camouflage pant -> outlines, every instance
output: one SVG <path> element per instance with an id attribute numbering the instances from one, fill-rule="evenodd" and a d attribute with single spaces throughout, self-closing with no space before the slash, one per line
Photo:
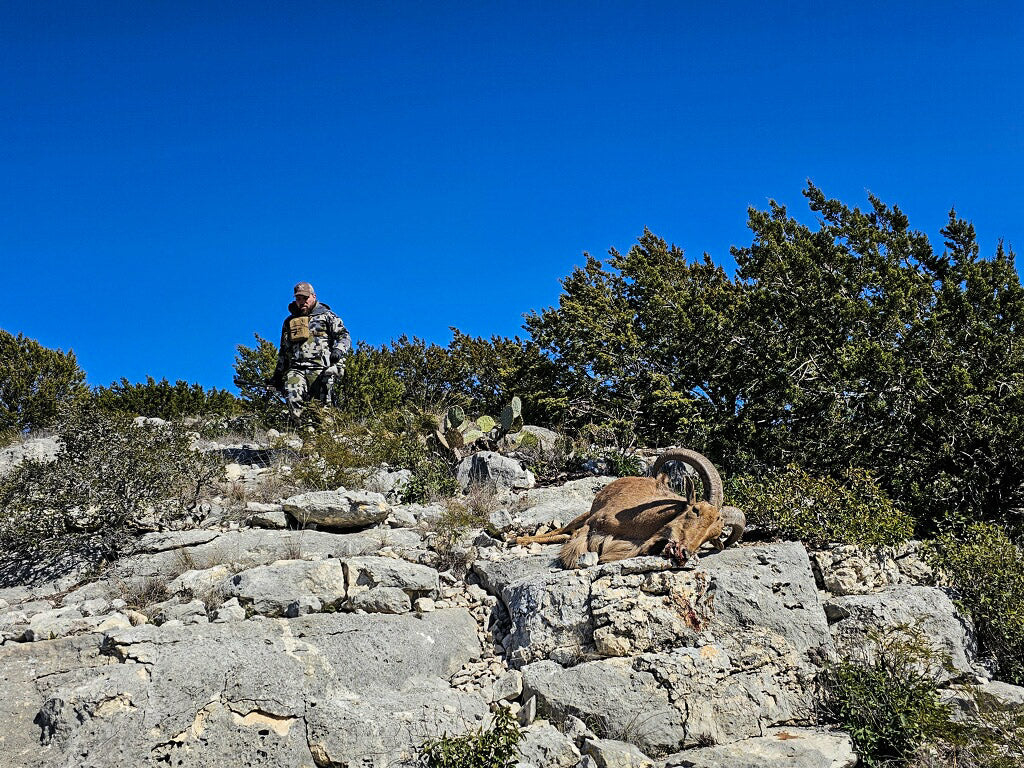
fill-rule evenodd
<path id="1" fill-rule="evenodd" d="M 328 374 L 329 369 L 308 371 L 298 370 L 290 370 L 286 372 L 284 390 L 290 416 L 294 421 L 299 421 L 303 415 L 304 404 L 312 398 L 315 398 L 325 405 L 333 404 L 335 387 L 338 377 L 333 371 Z"/>

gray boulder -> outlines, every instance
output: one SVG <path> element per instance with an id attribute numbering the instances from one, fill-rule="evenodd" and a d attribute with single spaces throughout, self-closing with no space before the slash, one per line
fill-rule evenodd
<path id="1" fill-rule="evenodd" d="M 337 605 L 344 601 L 347 594 L 345 583 L 345 573 L 340 560 L 330 559 L 318 561 L 288 560 L 249 569 L 234 575 L 223 587 L 223 595 L 237 599 L 241 606 L 249 608 L 256 613 L 265 616 L 282 616 L 286 614 L 290 605 L 304 597 L 315 597 L 327 605 Z"/>
<path id="2" fill-rule="evenodd" d="M 861 659 L 872 659 L 872 645 L 869 639 L 873 632 L 904 627 L 917 628 L 938 653 L 948 658 L 952 665 L 952 670 L 934 669 L 938 682 L 948 682 L 959 677 L 974 676 L 979 670 L 975 666 L 977 646 L 972 624 L 969 618 L 962 615 L 946 594 L 937 588 L 909 585 L 896 585 L 878 593 L 834 597 L 826 601 L 825 610 L 831 624 L 831 632 L 840 655 Z"/>
<path id="3" fill-rule="evenodd" d="M 379 586 L 365 591 L 356 593 L 350 600 L 350 607 L 355 610 L 362 610 L 368 613 L 400 614 L 409 612 L 412 608 L 409 596 L 405 591 L 397 587 Z"/>
<path id="4" fill-rule="evenodd" d="M 512 662 L 524 665 L 524 699 L 535 694 L 540 708 L 558 719 L 571 715 L 601 726 L 594 729 L 608 737 L 632 743 L 649 755 L 663 754 L 711 739 L 721 744 L 758 735 L 774 724 L 812 722 L 814 682 L 820 663 L 836 654 L 805 551 L 798 543 L 736 548 L 702 559 L 695 570 L 666 570 L 667 562 L 659 558 L 642 558 L 581 570 L 521 577 L 501 589 L 513 625 L 507 641 Z"/>
<path id="5" fill-rule="evenodd" d="M 561 524 L 567 523 L 579 515 L 589 511 L 596 493 L 616 478 L 601 475 L 572 481 L 560 486 L 537 488 L 515 494 L 513 505 L 516 510 L 513 514 L 513 521 L 527 528 L 535 528 L 540 525 L 557 521 Z"/>
<path id="6" fill-rule="evenodd" d="M 582 752 L 591 757 L 599 768 L 653 768 L 654 762 L 635 746 L 627 742 L 605 739 L 596 738 L 585 741 Z"/>
<path id="7" fill-rule="evenodd" d="M 495 452 L 482 451 L 463 458 L 456 469 L 456 479 L 463 491 L 467 490 L 473 484 L 491 485 L 500 490 L 532 488 L 536 482 L 532 472 L 524 469 L 518 461 Z"/>
<path id="8" fill-rule="evenodd" d="M 584 663 L 568 670 L 551 661 L 536 662 L 524 668 L 524 696 L 537 695 L 538 706 L 557 722 L 571 715 L 584 720 L 596 731 L 618 740 L 628 741 L 653 754 L 662 754 L 676 750 L 687 741 L 687 728 L 683 712 L 672 703 L 668 690 L 654 674 L 646 670 L 634 670 L 631 659 L 611 659 Z"/>
<path id="9" fill-rule="evenodd" d="M 111 580 L 137 586 L 152 580 L 168 581 L 167 574 L 208 568 L 228 563 L 238 570 L 288 559 L 303 559 L 343 558 L 376 553 L 384 547 L 413 549 L 422 545 L 422 537 L 416 531 L 404 529 L 377 529 L 348 533 L 334 533 L 312 530 L 280 531 L 251 529 L 233 531 L 188 531 L 151 534 L 143 537 L 135 553 L 116 562 L 111 569 Z"/>
<path id="10" fill-rule="evenodd" d="M 852 768 L 859 763 L 849 736 L 844 733 L 794 727 L 769 729 L 765 735 L 728 744 L 694 749 L 670 756 L 664 763 L 665 768 L 810 768 Z"/>
<path id="11" fill-rule="evenodd" d="M 385 467 L 381 467 L 370 473 L 363 482 L 364 490 L 382 494 L 387 502 L 398 505 L 403 499 L 406 488 L 414 476 L 409 469 L 391 470 Z"/>
<path id="12" fill-rule="evenodd" d="M 895 547 L 864 548 L 852 545 L 839 545 L 826 550 L 809 553 L 816 572 L 824 589 L 836 596 L 873 593 L 897 584 L 922 584 L 931 583 L 934 577 L 931 567 L 926 564 L 919 554 L 920 542 L 911 541 Z"/>
<path id="13" fill-rule="evenodd" d="M 435 595 L 439 588 L 439 574 L 434 568 L 394 558 L 369 556 L 349 558 L 343 562 L 348 592 L 353 596 L 359 592 L 378 587 L 394 587 L 405 591 L 412 597 Z"/>
<path id="14" fill-rule="evenodd" d="M 547 722 L 539 721 L 524 729 L 523 737 L 518 746 L 520 753 L 520 762 L 543 768 L 573 768 L 580 759 L 580 753 L 573 741 Z"/>
<path id="15" fill-rule="evenodd" d="M 366 491 L 349 491 L 340 489 L 336 491 L 317 491 L 300 494 L 285 499 L 282 503 L 283 509 L 303 525 L 314 524 L 318 526 L 341 529 L 365 528 L 381 522 L 388 516 L 390 509 L 382 494 Z"/>
<path id="16" fill-rule="evenodd" d="M 10 473 L 21 464 L 27 460 L 43 463 L 49 463 L 54 461 L 60 448 L 60 442 L 56 436 L 47 437 L 31 437 L 19 442 L 0 448 L 0 478 Z"/>
<path id="17" fill-rule="evenodd" d="M 246 505 L 247 520 L 248 526 L 271 529 L 283 529 L 287 527 L 287 519 L 281 504 L 267 504 L 249 501 Z"/>

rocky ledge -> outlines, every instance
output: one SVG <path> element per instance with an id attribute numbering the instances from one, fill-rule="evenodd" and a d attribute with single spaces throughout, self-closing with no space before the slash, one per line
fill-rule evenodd
<path id="1" fill-rule="evenodd" d="M 494 705 L 511 708 L 524 726 L 520 767 L 601 768 L 608 766 L 795 766 L 839 768 L 857 763 L 849 737 L 816 723 L 814 686 L 821 668 L 839 655 L 862 653 L 871 630 L 917 623 L 952 662 L 943 682 L 952 698 L 973 687 L 1019 707 L 1024 690 L 991 681 L 976 657 L 973 628 L 943 592 L 933 586 L 912 545 L 899 551 L 866 552 L 845 546 L 812 554 L 796 542 L 744 544 L 674 570 L 661 558 L 641 558 L 567 572 L 553 561 L 558 547 L 511 547 L 481 530 L 465 532 L 452 569 L 450 553 L 439 553 L 433 528 L 441 511 L 437 507 L 389 504 L 381 494 L 338 490 L 250 506 L 244 522 L 144 537 L 131 553 L 97 577 L 0 588 L 0 766 L 299 766 L 371 768 L 414 764 L 417 749 L 426 739 L 487 727 Z M 491 529 L 556 523 L 576 515 L 610 477 L 514 494 L 491 517 Z M 332 526 L 330 530 L 287 530 L 298 520 Z"/>

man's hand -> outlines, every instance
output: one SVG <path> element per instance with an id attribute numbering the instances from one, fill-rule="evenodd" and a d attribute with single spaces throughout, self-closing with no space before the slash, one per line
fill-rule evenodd
<path id="1" fill-rule="evenodd" d="M 284 384 L 284 379 L 283 372 L 279 371 L 275 371 L 273 375 L 267 379 L 265 383 L 270 386 L 279 391 L 283 390 Z"/>

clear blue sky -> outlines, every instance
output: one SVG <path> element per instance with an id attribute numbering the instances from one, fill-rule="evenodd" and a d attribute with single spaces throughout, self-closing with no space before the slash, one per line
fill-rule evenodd
<path id="1" fill-rule="evenodd" d="M 848 204 L 865 205 L 867 191 L 902 207 L 935 244 L 950 206 L 975 223 L 986 255 L 1000 238 L 1024 250 L 1024 73 L 1018 56 L 1024 39 L 1024 4 L 1017 2 L 700 3 L 692 2 L 149 2 L 6 0 L 0 7 L 0 328 L 75 352 L 92 385 L 152 375 L 228 388 L 236 344 L 252 344 L 254 332 L 276 341 L 294 281 L 310 280 L 358 338 L 378 345 L 406 333 L 447 345 L 450 325 L 477 336 L 521 334 L 522 313 L 556 303 L 561 279 L 583 255 L 628 248 L 645 226 L 695 257 L 705 251 L 730 270 L 729 246 L 749 244 L 745 210 L 774 198 L 812 222 L 800 193 L 807 178 Z"/>

